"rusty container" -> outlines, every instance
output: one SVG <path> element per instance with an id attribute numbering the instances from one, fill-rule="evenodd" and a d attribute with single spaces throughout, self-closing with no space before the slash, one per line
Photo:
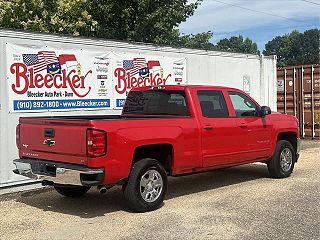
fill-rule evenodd
<path id="1" fill-rule="evenodd" d="M 319 127 L 320 119 L 320 85 L 319 64 L 310 65 L 292 66 L 277 69 L 277 106 L 278 112 L 280 112 L 295 116 L 299 119 L 300 133 L 302 138 L 320 139 L 320 133 Z"/>

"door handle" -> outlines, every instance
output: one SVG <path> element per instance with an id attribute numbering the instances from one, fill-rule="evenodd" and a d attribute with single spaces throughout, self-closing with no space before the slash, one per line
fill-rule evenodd
<path id="1" fill-rule="evenodd" d="M 213 126 L 211 125 L 206 125 L 202 128 L 205 130 L 212 130 L 213 128 Z"/>
<path id="2" fill-rule="evenodd" d="M 243 123 L 245 122 L 239 124 L 241 125 L 238 125 L 242 128 L 247 128 L 248 124 L 247 126 L 247 123 Z"/>

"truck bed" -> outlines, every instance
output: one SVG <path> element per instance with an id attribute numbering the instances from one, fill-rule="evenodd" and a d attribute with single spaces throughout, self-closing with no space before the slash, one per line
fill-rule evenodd
<path id="1" fill-rule="evenodd" d="M 138 120 L 147 119 L 176 118 L 183 118 L 188 117 L 190 116 L 186 116 L 164 115 L 137 115 L 133 116 L 117 115 L 88 115 L 84 116 L 52 116 L 32 117 L 33 118 L 27 117 L 28 118 L 21 117 L 20 119 L 20 123 L 30 123 L 34 121 L 35 120 L 51 120 L 49 121 L 56 120 L 61 120 L 82 121 L 89 121 L 110 120 Z"/>

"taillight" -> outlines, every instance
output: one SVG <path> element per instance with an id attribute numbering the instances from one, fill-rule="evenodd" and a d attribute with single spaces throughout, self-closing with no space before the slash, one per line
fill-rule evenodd
<path id="1" fill-rule="evenodd" d="M 19 150 L 20 148 L 20 125 L 19 123 L 16 127 L 16 145 Z"/>
<path id="2" fill-rule="evenodd" d="M 106 154 L 107 146 L 106 148 L 107 135 L 105 131 L 93 129 L 87 129 L 87 156 L 90 157 L 97 157 L 102 156 Z"/>

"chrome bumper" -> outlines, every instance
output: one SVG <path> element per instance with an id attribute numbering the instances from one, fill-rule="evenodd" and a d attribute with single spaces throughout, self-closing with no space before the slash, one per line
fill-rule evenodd
<path id="1" fill-rule="evenodd" d="M 65 164 L 56 162 L 52 162 L 32 159 L 23 158 L 21 159 L 17 159 L 12 162 L 16 165 L 16 169 L 12 172 L 36 180 L 40 180 L 55 184 L 73 185 L 88 186 L 95 186 L 101 184 L 103 180 L 104 176 L 104 169 L 92 169 L 82 166 L 70 164 Z"/>

